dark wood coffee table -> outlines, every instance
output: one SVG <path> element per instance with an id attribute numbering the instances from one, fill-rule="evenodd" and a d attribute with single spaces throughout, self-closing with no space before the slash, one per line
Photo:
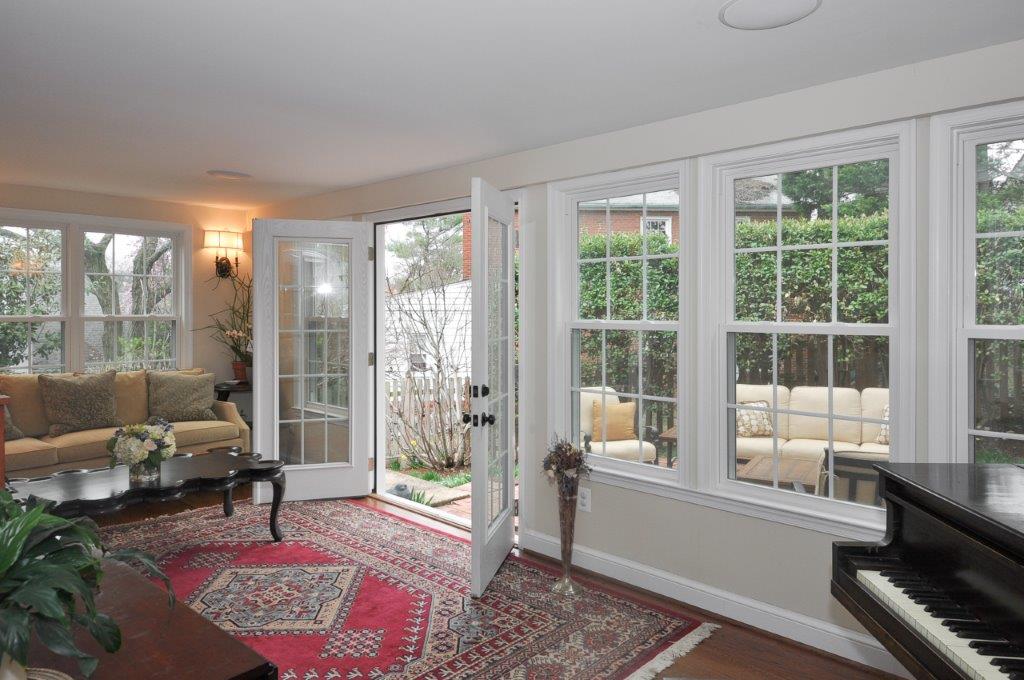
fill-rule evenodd
<path id="1" fill-rule="evenodd" d="M 274 664 L 179 601 L 169 609 L 165 591 L 124 564 L 106 561 L 104 565 L 104 576 L 96 602 L 98 610 L 112 616 L 122 630 L 122 647 L 117 653 L 107 653 L 82 629 L 76 629 L 75 639 L 80 649 L 98 658 L 99 665 L 91 680 L 126 680 L 132 678 L 146 678 L 152 680 L 176 680 L 188 678 L 215 680 L 277 680 L 279 671 Z M 61 670 L 75 678 L 81 677 L 75 660 L 53 654 L 33 634 L 28 657 L 29 666 Z"/>
<path id="2" fill-rule="evenodd" d="M 275 541 L 282 541 L 277 522 L 280 505 L 285 491 L 285 475 L 282 460 L 264 460 L 257 454 L 214 452 L 208 454 L 176 456 L 162 463 L 160 478 L 154 482 L 141 484 L 130 483 L 127 466 L 121 465 L 111 469 L 77 470 L 60 472 L 47 477 L 9 480 L 9 485 L 16 499 L 41 498 L 57 503 L 51 513 L 64 517 L 91 516 L 107 514 L 137 503 L 176 500 L 195 491 L 222 491 L 224 495 L 224 512 L 227 517 L 233 514 L 232 489 L 240 484 L 255 482 L 269 482 L 274 487 L 270 515 L 270 532 Z"/>

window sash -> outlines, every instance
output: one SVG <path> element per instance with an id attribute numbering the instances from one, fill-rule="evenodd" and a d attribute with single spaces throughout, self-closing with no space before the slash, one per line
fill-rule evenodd
<path id="1" fill-rule="evenodd" d="M 0 211 L 0 220 L 9 225 L 37 229 L 61 230 L 61 313 L 57 315 L 0 315 L 0 323 L 16 322 L 35 323 L 61 323 L 63 332 L 63 363 L 60 369 L 65 372 L 82 371 L 108 362 L 86 360 L 86 324 L 90 322 L 117 322 L 132 321 L 174 323 L 173 358 L 145 360 L 162 367 L 172 368 L 190 362 L 191 351 L 185 321 L 190 291 L 190 230 L 187 226 L 162 223 L 145 223 L 135 220 L 82 216 L 78 219 L 65 219 L 65 215 L 54 214 L 52 220 L 43 212 L 37 216 L 34 211 Z M 172 290 L 171 313 L 151 314 L 84 314 L 85 293 L 84 240 L 86 232 L 101 232 L 146 237 L 170 238 L 172 242 L 172 271 L 169 277 L 150 275 L 124 275 L 137 278 L 170 278 Z M 44 368 L 53 368 L 52 364 L 36 364 Z M 30 354 L 27 362 L 30 366 L 34 363 Z"/>

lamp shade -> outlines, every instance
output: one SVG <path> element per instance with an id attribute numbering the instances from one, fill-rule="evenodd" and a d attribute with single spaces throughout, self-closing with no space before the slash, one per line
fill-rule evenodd
<path id="1" fill-rule="evenodd" d="M 204 233 L 204 248 L 220 248 L 232 250 L 243 250 L 242 234 L 237 232 L 211 230 Z"/>

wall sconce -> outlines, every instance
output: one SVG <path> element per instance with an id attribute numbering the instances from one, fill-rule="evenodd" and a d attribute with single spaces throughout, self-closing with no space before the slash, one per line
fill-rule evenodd
<path id="1" fill-rule="evenodd" d="M 236 272 L 238 267 L 238 252 L 243 249 L 242 234 L 238 232 L 224 231 L 204 231 L 204 248 L 215 248 L 219 251 L 215 256 L 215 273 L 218 278 L 228 278 Z M 234 255 L 234 264 L 230 258 L 232 254 Z"/>

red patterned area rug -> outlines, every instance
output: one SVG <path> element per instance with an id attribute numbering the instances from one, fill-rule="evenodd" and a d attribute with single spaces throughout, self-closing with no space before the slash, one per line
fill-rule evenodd
<path id="1" fill-rule="evenodd" d="M 651 678 L 710 634 L 715 627 L 613 594 L 588 581 L 580 598 L 564 599 L 550 593 L 555 577 L 547 567 L 522 558 L 509 558 L 481 599 L 470 598 L 470 544 L 353 501 L 289 502 L 282 506 L 280 522 L 286 540 L 271 543 L 267 523 L 268 506 L 239 505 L 234 516 L 226 519 L 217 507 L 104 529 L 105 538 L 112 547 L 134 546 L 154 553 L 172 580 L 178 598 L 278 665 L 282 680 L 336 680 L 402 678 L 461 680 L 470 678 L 587 679 Z"/>

